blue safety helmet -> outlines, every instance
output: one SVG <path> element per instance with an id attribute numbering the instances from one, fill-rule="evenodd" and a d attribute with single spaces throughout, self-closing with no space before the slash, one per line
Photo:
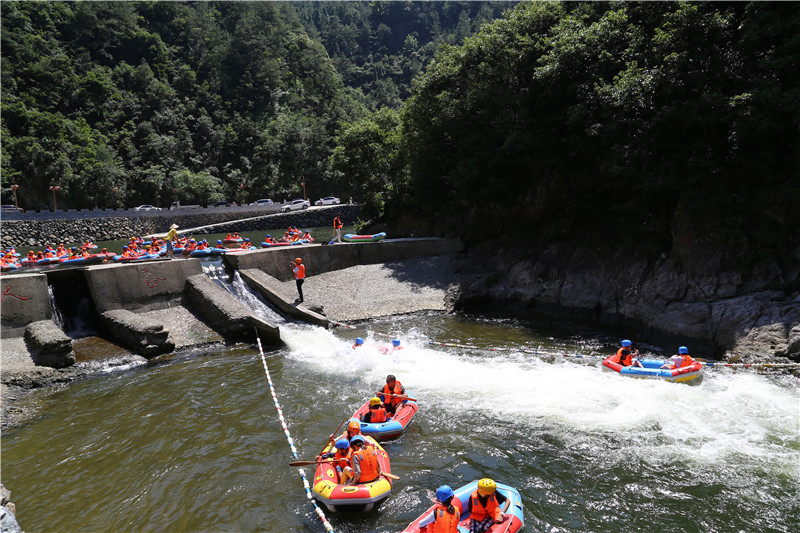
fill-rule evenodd
<path id="1" fill-rule="evenodd" d="M 681 346 L 680 348 L 679 346 L 678 353 L 681 354 L 688 354 L 688 348 L 685 346 Z"/>
<path id="2" fill-rule="evenodd" d="M 365 439 L 360 435 L 354 435 L 350 440 L 350 445 L 357 444 L 357 443 L 363 446 L 365 445 Z"/>
<path id="3" fill-rule="evenodd" d="M 436 496 L 439 502 L 444 503 L 449 499 L 453 497 L 454 493 L 451 487 L 447 485 L 443 485 L 436 490 Z"/>
<path id="4" fill-rule="evenodd" d="M 218 244 L 222 244 L 222 240 L 219 240 L 218 238 L 217 243 Z"/>
<path id="5" fill-rule="evenodd" d="M 355 340 L 355 344 L 358 345 L 362 345 L 364 342 L 363 338 L 359 337 L 358 336 Z"/>
<path id="6" fill-rule="evenodd" d="M 625 347 L 631 346 L 632 342 L 631 341 L 626 339 L 627 340 L 622 340 L 621 344 L 624 348 Z"/>
<path id="7" fill-rule="evenodd" d="M 345 439 L 340 439 L 336 441 L 335 446 L 337 449 L 344 450 L 349 448 L 350 447 L 350 443 Z"/>
<path id="8" fill-rule="evenodd" d="M 267 234 L 266 237 L 267 238 L 271 238 L 271 234 Z"/>
<path id="9" fill-rule="evenodd" d="M 393 339 L 392 341 L 392 345 L 396 347 L 400 346 L 401 342 L 399 339 Z"/>

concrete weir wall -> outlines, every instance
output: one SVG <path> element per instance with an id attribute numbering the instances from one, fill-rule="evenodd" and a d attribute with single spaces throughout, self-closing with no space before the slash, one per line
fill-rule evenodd
<path id="1" fill-rule="evenodd" d="M 437 256 L 463 251 L 463 245 L 460 240 L 437 238 L 410 238 L 408 239 L 395 239 L 364 243 L 349 243 L 345 245 L 313 245 L 277 247 L 224 255 L 224 261 L 229 267 L 242 271 L 250 269 L 258 269 L 280 281 L 287 281 L 294 277 L 289 263 L 299 256 L 306 266 L 307 275 L 338 270 L 361 264 L 376 264 L 415 258 Z"/>
<path id="2" fill-rule="evenodd" d="M 173 351 L 176 345 L 169 332 L 169 308 L 184 307 L 225 338 L 252 341 L 257 334 L 266 345 L 282 345 L 279 329 L 255 316 L 251 310 L 205 275 L 199 259 L 163 259 L 138 263 L 98 265 L 82 269 L 54 270 L 48 273 L 23 274 L 3 277 L 2 320 L 2 337 L 24 337 L 38 364 L 57 367 L 67 366 L 75 361 L 70 339 L 53 323 L 47 276 L 53 276 L 52 282 L 84 294 L 87 290 L 103 335 L 139 354 L 150 357 Z M 325 325 L 328 318 L 304 306 L 293 305 L 280 290 L 280 282 L 293 278 L 289 264 L 297 257 L 302 258 L 310 275 L 366 264 L 385 263 L 399 260 L 450 254 L 463 250 L 460 241 L 434 238 L 396 239 L 371 243 L 291 246 L 225 254 L 224 261 L 229 268 L 240 270 L 244 279 L 285 313 L 310 323 Z"/>

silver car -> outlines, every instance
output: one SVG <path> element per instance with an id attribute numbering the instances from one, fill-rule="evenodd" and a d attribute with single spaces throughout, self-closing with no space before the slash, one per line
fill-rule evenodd
<path id="1" fill-rule="evenodd" d="M 337 197 L 325 197 L 315 202 L 315 205 L 319 206 L 326 205 L 335 205 L 340 204 L 340 199 Z"/>
<path id="2" fill-rule="evenodd" d="M 308 200 L 298 199 L 294 199 L 289 203 L 281 207 L 281 212 L 287 212 L 297 210 L 306 209 L 310 207 L 310 203 Z"/>

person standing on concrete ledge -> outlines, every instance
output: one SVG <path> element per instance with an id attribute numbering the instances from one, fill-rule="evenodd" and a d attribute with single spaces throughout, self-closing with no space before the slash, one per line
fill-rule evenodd
<path id="1" fill-rule="evenodd" d="M 292 266 L 297 286 L 299 297 L 297 301 L 298 303 L 302 303 L 304 301 L 302 289 L 302 286 L 305 279 L 305 267 L 302 263 L 302 258 L 296 258 L 293 264 L 292 262 L 288 263 Z"/>
<path id="2" fill-rule="evenodd" d="M 341 215 L 337 214 L 334 219 L 333 222 L 334 233 L 332 239 L 329 244 L 333 244 L 335 242 L 342 243 L 341 236 L 341 230 L 343 226 L 341 219 Z"/>
<path id="3" fill-rule="evenodd" d="M 170 229 L 166 236 L 165 240 L 166 244 L 166 255 L 170 258 L 174 258 L 173 242 L 177 236 L 177 230 L 179 226 L 173 223 L 170 227 Z"/>

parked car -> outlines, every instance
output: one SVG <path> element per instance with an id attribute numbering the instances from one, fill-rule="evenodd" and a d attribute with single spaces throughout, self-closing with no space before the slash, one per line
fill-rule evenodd
<path id="1" fill-rule="evenodd" d="M 264 207 L 273 205 L 273 201 L 270 199 L 260 199 L 248 205 L 253 206 L 259 206 Z"/>
<path id="2" fill-rule="evenodd" d="M 153 211 L 162 210 L 159 208 L 149 204 L 144 204 L 134 208 L 135 211 Z"/>
<path id="3" fill-rule="evenodd" d="M 340 204 L 340 199 L 337 197 L 325 197 L 315 202 L 315 205 L 319 206 L 324 205 L 333 205 Z"/>
<path id="4" fill-rule="evenodd" d="M 0 210 L 2 210 L 2 212 L 24 212 L 24 209 L 17 207 L 13 205 L 2 205 L 1 207 L 0 205 Z"/>
<path id="5" fill-rule="evenodd" d="M 289 203 L 281 207 L 281 212 L 287 212 L 297 210 L 306 209 L 310 207 L 310 203 L 308 200 L 298 199 L 294 199 Z"/>
<path id="6" fill-rule="evenodd" d="M 209 204 L 208 207 L 227 207 L 233 205 L 233 203 L 231 202 L 226 201 L 222 200 L 224 201 L 219 201 Z"/>

